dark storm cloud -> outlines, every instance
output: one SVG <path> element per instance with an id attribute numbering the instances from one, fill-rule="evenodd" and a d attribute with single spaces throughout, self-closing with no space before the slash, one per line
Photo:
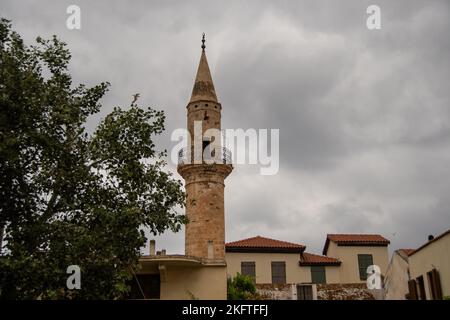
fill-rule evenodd
<path id="1" fill-rule="evenodd" d="M 418 246 L 431 234 L 437 234 L 450 227 L 448 191 L 450 187 L 450 97 L 448 88 L 450 64 L 450 6 L 448 1 L 352 1 L 196 1 L 19 1 L 2 1 L 1 14 L 13 20 L 14 26 L 28 42 L 40 35 L 57 34 L 69 44 L 73 58 L 70 65 L 75 81 L 92 85 L 102 81 L 110 81 L 113 87 L 104 99 L 102 113 L 89 122 L 90 131 L 116 105 L 129 106 L 132 94 L 140 92 L 142 104 L 163 108 L 167 115 L 167 134 L 158 139 L 162 148 L 171 149 L 170 131 L 185 126 L 185 107 L 190 95 L 200 52 L 200 34 L 207 32 L 207 54 L 218 96 L 223 105 L 223 128 L 280 128 L 280 172 L 275 176 L 260 176 L 256 166 L 238 166 L 226 182 L 226 240 L 235 240 L 257 234 L 306 244 L 310 250 L 320 252 L 327 232 L 360 232 L 381 233 L 392 240 L 392 249 Z M 65 9 L 70 4 L 80 5 L 82 12 L 82 31 L 72 31 L 65 28 Z M 382 30 L 370 31 L 365 27 L 366 9 L 369 4 L 379 4 L 382 15 Z M 158 239 L 158 247 L 182 253 L 184 237 L 182 233 L 175 235 L 168 233 Z"/>

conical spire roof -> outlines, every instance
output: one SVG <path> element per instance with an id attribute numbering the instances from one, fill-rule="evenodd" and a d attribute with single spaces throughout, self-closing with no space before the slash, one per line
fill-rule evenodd
<path id="1" fill-rule="evenodd" d="M 205 52 L 204 37 L 203 39 L 202 52 L 193 89 L 190 101 L 191 102 L 199 100 L 207 100 L 211 101 L 218 102 L 213 83 L 210 71 Z"/>

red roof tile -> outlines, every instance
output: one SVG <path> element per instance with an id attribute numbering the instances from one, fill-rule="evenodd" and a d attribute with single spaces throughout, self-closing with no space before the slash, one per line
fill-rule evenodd
<path id="1" fill-rule="evenodd" d="M 398 249 L 399 251 L 403 251 L 406 255 L 407 256 L 411 255 L 416 249 Z"/>
<path id="2" fill-rule="evenodd" d="M 337 259 L 333 258 L 314 254 L 304 252 L 304 253 L 301 254 L 301 259 L 299 263 L 300 266 L 304 266 L 323 265 L 334 265 L 338 266 L 342 263 Z"/>
<path id="3" fill-rule="evenodd" d="M 244 251 L 249 252 L 258 252 L 262 251 L 267 252 L 301 252 L 305 249 L 304 245 L 283 241 L 258 236 L 249 238 L 237 241 L 226 243 L 226 252 L 240 252 Z"/>
<path id="4" fill-rule="evenodd" d="M 326 256 L 330 240 L 334 242 L 339 246 L 387 246 L 390 242 L 389 240 L 378 234 L 328 234 L 323 251 L 323 254 Z"/>

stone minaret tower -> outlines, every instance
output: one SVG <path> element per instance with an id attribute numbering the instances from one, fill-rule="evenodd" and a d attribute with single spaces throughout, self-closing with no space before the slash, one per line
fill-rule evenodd
<path id="1" fill-rule="evenodd" d="M 210 128 L 221 129 L 221 105 L 218 101 L 214 87 L 205 52 L 205 39 L 203 33 L 201 56 L 191 98 L 187 106 L 187 127 L 191 137 L 190 153 L 185 150 L 181 150 L 178 168 L 179 174 L 184 178 L 187 197 L 186 202 L 186 212 L 189 222 L 186 226 L 185 239 L 185 254 L 208 259 L 225 259 L 225 232 L 224 209 L 224 180 L 232 172 L 231 155 L 221 145 L 215 150 L 220 150 L 220 163 L 206 164 L 201 154 L 199 161 L 194 163 L 194 141 L 201 144 L 201 151 L 210 144 L 219 142 L 203 138 L 203 133 Z M 194 137 L 194 121 L 201 121 L 202 127 L 202 137 Z"/>

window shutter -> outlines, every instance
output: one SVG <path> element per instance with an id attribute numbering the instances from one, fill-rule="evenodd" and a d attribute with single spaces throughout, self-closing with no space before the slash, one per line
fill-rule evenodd
<path id="1" fill-rule="evenodd" d="M 409 280 L 408 282 L 409 294 L 409 298 L 412 300 L 418 300 L 417 291 L 416 281 L 413 279 L 414 280 Z"/>
<path id="2" fill-rule="evenodd" d="M 434 294 L 437 300 L 442 300 L 443 298 L 442 290 L 439 272 L 435 269 L 433 269 L 432 272 L 432 277 L 433 285 L 435 292 L 435 294 Z"/>
<path id="3" fill-rule="evenodd" d="M 423 276 L 419 276 L 416 280 L 419 288 L 419 296 L 420 300 L 426 300 L 426 295 L 424 281 Z"/>
<path id="4" fill-rule="evenodd" d="M 286 266 L 284 261 L 282 262 L 273 262 L 271 263 L 272 271 L 272 283 L 275 284 L 285 284 L 286 282 Z"/>
<path id="5" fill-rule="evenodd" d="M 373 258 L 371 254 L 358 254 L 358 263 L 360 280 L 367 280 L 367 268 L 371 265 L 373 265 Z"/>
<path id="6" fill-rule="evenodd" d="M 435 300 L 436 298 L 436 294 L 435 285 L 433 277 L 433 275 L 432 271 L 428 271 L 430 272 L 427 272 L 428 283 L 430 295 L 432 300 Z"/>
<path id="7" fill-rule="evenodd" d="M 317 284 L 326 283 L 326 270 L 324 266 L 311 266 L 311 282 Z"/>
<path id="8" fill-rule="evenodd" d="M 297 300 L 313 300 L 313 294 L 312 285 L 297 285 Z"/>
<path id="9" fill-rule="evenodd" d="M 256 277 L 255 266 L 255 262 L 241 262 L 241 274 L 243 275 L 247 275 L 253 277 L 254 280 Z"/>

